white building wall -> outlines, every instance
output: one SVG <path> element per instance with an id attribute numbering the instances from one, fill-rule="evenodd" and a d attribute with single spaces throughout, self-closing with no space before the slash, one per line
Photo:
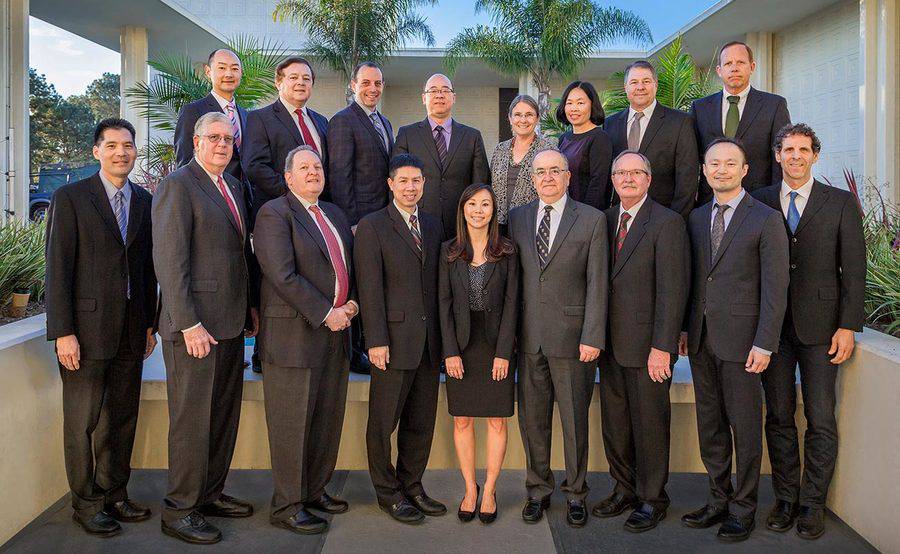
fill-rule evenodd
<path id="1" fill-rule="evenodd" d="M 859 92 L 860 80 L 859 61 L 859 6 L 856 0 L 845 0 L 825 9 L 810 18 L 776 32 L 774 38 L 774 91 L 787 99 L 792 122 L 805 122 L 814 129 L 822 142 L 823 148 L 814 172 L 817 177 L 826 177 L 836 186 L 844 187 L 843 168 L 851 169 L 861 183 L 862 160 L 859 139 Z"/>
<path id="2" fill-rule="evenodd" d="M 272 16 L 277 0 L 166 0 L 172 4 L 178 6 L 230 39 L 239 35 L 250 35 L 262 40 L 268 40 L 278 43 L 285 48 L 295 49 L 300 47 L 304 40 L 294 24 L 290 22 L 274 22 Z"/>

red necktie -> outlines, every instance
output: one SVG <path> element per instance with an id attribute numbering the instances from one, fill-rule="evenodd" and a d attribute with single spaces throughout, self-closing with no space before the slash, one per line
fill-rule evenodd
<path id="1" fill-rule="evenodd" d="M 334 307 L 340 307 L 346 304 L 349 294 L 349 276 L 343 259 L 338 241 L 317 205 L 313 205 L 308 208 L 314 214 L 317 223 L 325 239 L 329 255 L 337 277 L 338 285 L 335 297 Z"/>
<path id="2" fill-rule="evenodd" d="M 216 184 L 220 192 L 223 196 L 229 208 L 241 234 L 243 236 L 242 222 L 236 207 L 230 196 L 227 193 L 224 182 L 221 176 L 218 176 Z"/>
<path id="3" fill-rule="evenodd" d="M 624 212 L 621 216 L 621 220 L 616 239 L 616 254 L 618 254 L 622 247 L 625 241 L 627 234 L 627 223 L 631 217 L 631 216 L 628 212 Z"/>
<path id="4" fill-rule="evenodd" d="M 309 146 L 318 154 L 320 153 L 318 149 L 311 133 L 303 117 L 302 110 L 298 108 L 299 109 L 294 110 L 298 117 L 299 126 L 304 140 L 305 144 Z"/>

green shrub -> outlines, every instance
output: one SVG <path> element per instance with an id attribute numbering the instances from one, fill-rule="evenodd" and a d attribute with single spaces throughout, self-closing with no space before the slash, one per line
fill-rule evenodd
<path id="1" fill-rule="evenodd" d="M 45 222 L 35 223 L 17 220 L 13 220 L 0 227 L 0 307 L 6 306 L 14 292 L 30 292 L 34 301 L 42 298 L 44 289 L 45 269 L 44 247 L 45 241 Z"/>
<path id="2" fill-rule="evenodd" d="M 882 202 L 869 211 L 864 221 L 864 227 L 867 250 L 867 269 L 865 305 L 868 324 L 887 333 L 900 337 L 900 214 L 896 207 L 886 205 Z"/>

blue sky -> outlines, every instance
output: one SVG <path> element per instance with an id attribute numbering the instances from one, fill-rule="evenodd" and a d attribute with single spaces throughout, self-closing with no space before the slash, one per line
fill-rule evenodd
<path id="1" fill-rule="evenodd" d="M 30 41 L 31 66 L 45 74 L 63 96 L 82 93 L 89 83 L 106 71 L 119 73 L 119 54 L 35 18 L 31 18 Z M 600 4 L 629 9 L 643 17 L 649 23 L 655 42 L 673 33 L 713 4 L 716 0 L 605 0 Z M 425 8 L 420 11 L 427 17 L 436 39 L 436 46 L 443 46 L 464 27 L 491 23 L 486 13 L 475 14 L 473 8 L 474 0 L 441 0 L 436 7 Z M 634 45 L 618 44 L 609 47 L 628 48 Z"/>

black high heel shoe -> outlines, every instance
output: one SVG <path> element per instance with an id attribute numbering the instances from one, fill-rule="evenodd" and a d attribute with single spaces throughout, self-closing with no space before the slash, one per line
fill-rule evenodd
<path id="1" fill-rule="evenodd" d="M 465 523 L 469 522 L 473 520 L 475 516 L 475 511 L 465 511 L 461 509 L 462 501 L 458 510 L 458 517 L 460 521 Z M 478 506 L 478 498 L 480 494 L 480 486 L 476 484 L 476 511 Z"/>
<path id="2" fill-rule="evenodd" d="M 498 511 L 496 501 L 496 491 L 494 491 L 493 496 L 495 507 L 495 511 L 488 513 L 481 511 L 479 506 L 478 516 L 481 523 L 486 525 L 492 523 L 496 520 Z"/>

